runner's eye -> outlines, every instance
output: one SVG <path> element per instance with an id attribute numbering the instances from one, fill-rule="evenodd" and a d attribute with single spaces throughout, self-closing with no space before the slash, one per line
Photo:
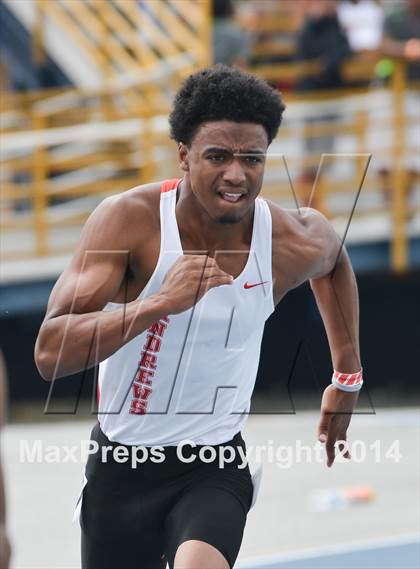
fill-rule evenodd
<path id="1" fill-rule="evenodd" d="M 208 159 L 213 162 L 216 163 L 222 163 L 226 160 L 226 156 L 222 154 L 214 154 L 209 156 L 208 155 Z"/>
<path id="2" fill-rule="evenodd" d="M 248 164 L 254 165 L 262 162 L 262 158 L 259 156 L 252 155 L 250 156 L 245 156 L 241 159 L 244 161 Z"/>

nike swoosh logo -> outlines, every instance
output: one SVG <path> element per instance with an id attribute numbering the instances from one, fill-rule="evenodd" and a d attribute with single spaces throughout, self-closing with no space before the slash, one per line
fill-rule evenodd
<path id="1" fill-rule="evenodd" d="M 249 289 L 253 288 L 257 286 L 263 285 L 268 283 L 270 281 L 264 281 L 262 282 L 261 282 L 253 284 L 249 284 L 248 282 L 244 283 L 244 289 Z"/>

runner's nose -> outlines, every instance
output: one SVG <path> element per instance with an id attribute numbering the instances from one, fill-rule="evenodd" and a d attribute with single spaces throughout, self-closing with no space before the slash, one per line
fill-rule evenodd
<path id="1" fill-rule="evenodd" d="M 241 165 L 238 160 L 232 160 L 226 167 L 224 171 L 223 178 L 224 181 L 236 186 L 244 183 L 246 178 L 245 179 L 245 174 L 243 169 Z"/>

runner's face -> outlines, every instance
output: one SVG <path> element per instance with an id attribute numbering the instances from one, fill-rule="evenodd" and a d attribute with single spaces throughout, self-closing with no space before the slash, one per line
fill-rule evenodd
<path id="1" fill-rule="evenodd" d="M 252 206 L 261 189 L 265 163 L 265 155 L 268 145 L 267 135 L 263 126 L 253 123 L 240 123 L 228 121 L 207 122 L 200 126 L 195 135 L 189 148 L 181 143 L 179 149 L 182 169 L 187 172 L 191 190 L 199 204 L 213 220 L 222 223 L 235 223 L 241 220 Z"/>

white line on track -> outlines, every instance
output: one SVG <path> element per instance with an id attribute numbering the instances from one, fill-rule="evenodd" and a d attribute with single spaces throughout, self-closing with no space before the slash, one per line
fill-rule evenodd
<path id="1" fill-rule="evenodd" d="M 265 556 L 261 556 L 244 559 L 234 566 L 238 569 L 247 569 L 277 563 L 314 558 L 330 555 L 368 550 L 383 547 L 389 547 L 412 544 L 420 542 L 419 534 L 413 533 L 396 536 L 392 536 L 339 544 L 314 548 L 308 548 L 301 550 L 293 550 L 282 553 Z"/>

